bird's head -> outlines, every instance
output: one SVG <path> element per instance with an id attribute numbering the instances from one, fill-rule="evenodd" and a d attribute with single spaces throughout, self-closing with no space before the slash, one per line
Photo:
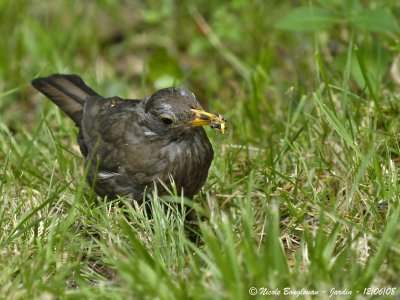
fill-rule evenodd
<path id="1" fill-rule="evenodd" d="M 195 95 L 191 92 L 185 89 L 179 88 L 166 88 L 158 91 L 149 98 L 144 101 L 144 109 L 147 123 L 152 129 L 160 132 L 169 131 L 177 131 L 186 132 L 191 129 L 207 125 L 220 130 L 224 134 L 225 126 L 225 119 L 221 116 L 204 111 L 196 99 Z"/>

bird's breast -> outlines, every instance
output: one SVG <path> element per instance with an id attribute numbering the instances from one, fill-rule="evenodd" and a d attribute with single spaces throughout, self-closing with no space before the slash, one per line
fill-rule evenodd
<path id="1" fill-rule="evenodd" d="M 207 177 L 209 168 L 213 157 L 213 149 L 205 133 L 200 131 L 189 138 L 172 141 L 164 146 L 161 150 L 159 154 L 164 166 L 166 166 L 162 173 L 163 179 L 167 180 L 170 174 L 172 176 L 178 189 L 184 188 L 185 196 L 190 197 L 197 193 L 204 183 Z"/>

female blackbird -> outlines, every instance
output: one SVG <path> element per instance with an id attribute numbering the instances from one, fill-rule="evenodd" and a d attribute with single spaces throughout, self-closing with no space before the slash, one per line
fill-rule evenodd
<path id="1" fill-rule="evenodd" d="M 140 100 L 122 99 L 118 97 L 104 98 L 87 86 L 78 75 L 70 75 L 55 74 L 49 77 L 34 79 L 31 84 L 57 105 L 73 120 L 79 129 L 78 140 L 85 164 L 89 164 L 88 180 L 99 196 L 113 198 L 120 196 L 128 196 L 141 203 L 145 191 L 151 192 L 156 184 L 159 195 L 166 194 L 166 189 L 173 180 L 179 194 L 183 193 L 186 197 L 191 198 L 198 192 L 205 182 L 213 156 L 213 149 L 202 126 L 210 125 L 223 131 L 225 125 L 223 117 L 203 111 L 192 92 L 181 88 L 171 88 L 161 89 L 151 96 Z"/>

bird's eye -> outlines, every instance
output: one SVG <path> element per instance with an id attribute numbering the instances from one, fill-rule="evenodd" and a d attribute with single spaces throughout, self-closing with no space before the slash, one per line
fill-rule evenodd
<path id="1" fill-rule="evenodd" d="M 166 114 L 162 114 L 161 116 L 160 114 L 160 119 L 163 124 L 168 126 L 174 124 L 174 118 L 171 116 Z"/>

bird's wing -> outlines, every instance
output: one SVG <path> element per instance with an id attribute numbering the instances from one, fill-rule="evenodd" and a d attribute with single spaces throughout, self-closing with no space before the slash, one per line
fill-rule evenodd
<path id="1" fill-rule="evenodd" d="M 94 150 L 100 159 L 102 166 L 110 171 L 115 171 L 115 166 L 125 163 L 127 154 L 135 151 L 135 144 L 139 144 L 143 137 L 141 125 L 141 116 L 137 108 L 139 100 L 125 100 L 115 97 L 105 99 L 98 97 L 91 97 L 85 103 L 81 129 L 84 143 L 90 152 Z M 128 139 L 132 136 L 132 140 Z"/>
<path id="2" fill-rule="evenodd" d="M 142 123 L 143 115 L 138 112 L 138 108 L 139 100 L 123 100 L 117 97 L 102 99 L 93 97 L 89 99 L 85 105 L 81 129 L 84 146 L 88 150 L 86 159 L 91 165 L 91 171 L 92 176 L 97 176 L 98 182 L 96 185 L 96 190 L 99 194 L 106 195 L 108 190 L 121 196 L 130 193 L 136 195 L 142 194 L 145 187 L 152 183 L 156 173 L 160 173 L 160 168 L 164 167 L 157 157 L 150 154 L 156 152 L 146 141 L 146 137 L 143 133 L 145 130 Z"/>

